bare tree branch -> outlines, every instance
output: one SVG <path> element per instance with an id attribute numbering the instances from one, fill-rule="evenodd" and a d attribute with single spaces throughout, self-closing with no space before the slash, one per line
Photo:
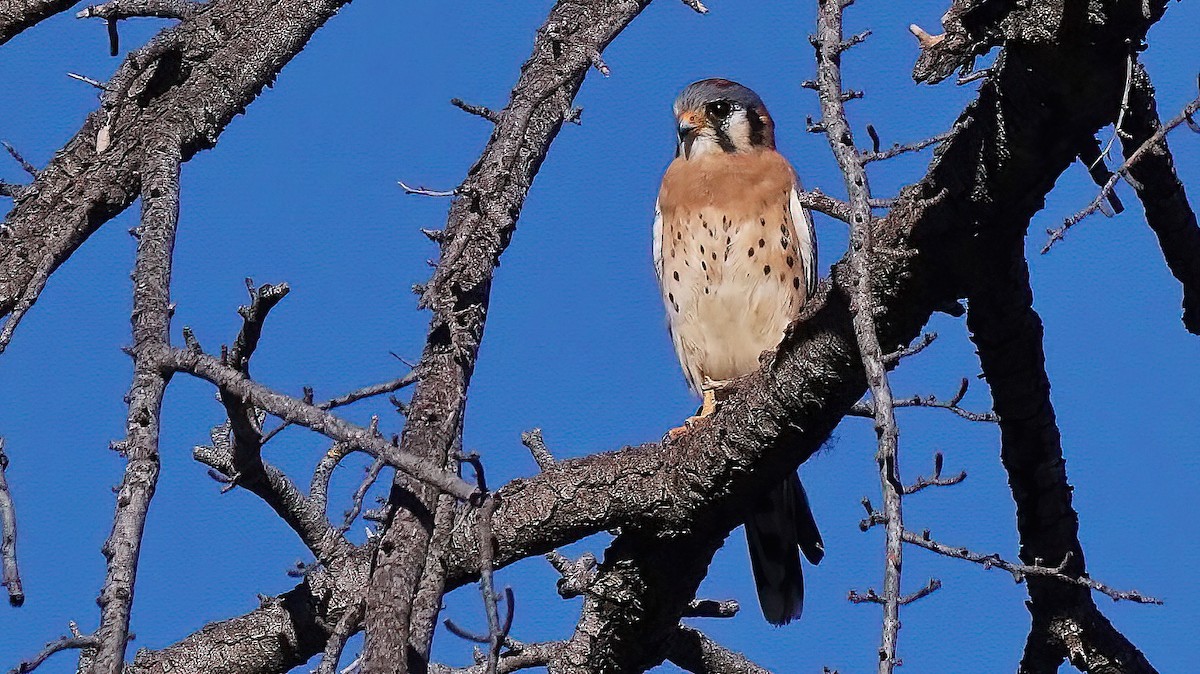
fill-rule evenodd
<path id="1" fill-rule="evenodd" d="M 1163 601 L 1145 595 L 1135 590 L 1119 590 L 1086 576 L 1078 576 L 1068 575 L 1065 571 L 1071 559 L 1069 553 L 1058 566 L 1030 565 L 1010 562 L 995 554 L 984 554 L 976 553 L 966 548 L 949 546 L 931 539 L 928 531 L 918 534 L 910 530 L 904 530 L 904 542 L 945 556 L 968 561 L 982 565 L 985 569 L 998 568 L 1009 572 L 1017 582 L 1022 582 L 1027 576 L 1038 576 L 1052 578 L 1058 581 L 1078 585 L 1104 594 L 1117 601 L 1123 600 L 1139 603 L 1161 605 Z"/>
<path id="2" fill-rule="evenodd" d="M 1022 239 L 1003 232 L 991 232 L 976 243 L 991 254 L 979 260 L 969 298 L 968 325 L 979 355 L 983 373 L 991 388 L 1001 431 L 1001 456 L 1017 508 L 1017 525 L 1021 543 L 1020 558 L 1025 565 L 1044 566 L 1044 560 L 1063 560 L 1056 572 L 1071 577 L 1085 577 L 1085 563 L 1078 535 L 1078 516 L 1072 505 L 1072 489 L 1067 481 L 1061 438 L 1049 394 L 1050 386 L 1045 367 L 1042 323 L 1034 309 Z M 1137 648 L 1098 611 L 1088 588 L 1043 575 L 1031 575 L 1027 577 L 1032 625 L 1020 671 L 1026 674 L 1055 673 L 1065 658 L 1084 672 L 1150 673 L 1156 671 Z"/>
<path id="3" fill-rule="evenodd" d="M 38 653 L 33 657 L 18 664 L 14 669 L 10 670 L 10 674 L 25 674 L 34 670 L 51 656 L 64 650 L 75 649 L 88 649 L 97 646 L 99 642 L 94 635 L 63 637 L 49 643 Z"/>
<path id="4" fill-rule="evenodd" d="M 897 144 L 886 150 L 875 149 L 871 151 L 859 153 L 859 159 L 863 164 L 890 159 L 903 154 L 916 152 L 943 141 L 948 137 L 950 133 L 943 133 L 920 141 L 903 145 Z M 872 126 L 868 126 L 868 130 L 873 130 Z M 878 139 L 874 135 L 873 140 Z"/>
<path id="5" fill-rule="evenodd" d="M 1191 334 L 1200 334 L 1200 232 L 1195 211 L 1190 205 L 1183 185 L 1175 171 L 1174 161 L 1165 138 L 1150 150 L 1142 159 L 1129 166 L 1128 175 L 1134 179 L 1137 194 L 1145 209 L 1147 222 L 1157 237 L 1168 267 L 1183 286 L 1183 324 Z M 1153 86 L 1140 64 L 1134 73 L 1129 115 L 1123 128 L 1128 137 L 1121 143 L 1127 161 L 1132 160 L 1134 153 L 1163 128 L 1158 116 Z"/>
<path id="6" fill-rule="evenodd" d="M 72 0 L 3 0 L 0 4 L 0 46 L 25 30 L 54 15 L 70 9 L 76 2 Z"/>
<path id="7" fill-rule="evenodd" d="M 699 631 L 687 626 L 680 626 L 671 639 L 668 649 L 668 659 L 683 669 L 694 674 L 770 674 L 768 670 L 752 662 L 742 654 L 725 648 Z"/>
<path id="8" fill-rule="evenodd" d="M 812 40 L 817 56 L 817 81 L 822 114 L 821 124 L 844 178 L 850 201 L 852 220 L 849 257 L 850 271 L 854 279 L 850 305 L 857 346 L 871 394 L 873 415 L 878 444 L 877 458 L 886 519 L 884 593 L 884 612 L 878 670 L 880 674 L 891 674 L 896 664 L 901 590 L 902 547 L 900 538 L 903 529 L 902 488 L 899 482 L 898 445 L 899 431 L 894 414 L 893 399 L 876 322 L 876 303 L 870 266 L 879 253 L 875 250 L 870 202 L 871 192 L 864 167 L 870 155 L 861 155 L 855 145 L 844 107 L 841 61 L 842 52 L 865 39 L 866 33 L 847 40 L 843 39 L 842 16 L 845 4 L 839 0 L 825 0 L 818 5 L 816 34 Z"/>
<path id="9" fill-rule="evenodd" d="M 201 15 L 161 32 L 147 48 L 132 53 L 116 72 L 100 108 L 92 113 L 74 138 L 53 157 L 5 219 L 0 238 L 0 316 L 18 311 L 18 303 L 34 304 L 47 279 L 94 231 L 131 204 L 140 192 L 140 177 L 148 171 L 155 151 L 164 138 L 176 144 L 183 161 L 213 144 L 232 118 L 243 111 L 345 0 L 213 0 Z M 0 8 L 0 42 L 5 41 L 8 24 L 7 6 Z M 65 9 L 72 3 L 26 2 L 20 6 Z"/>
<path id="10" fill-rule="evenodd" d="M 1179 115 L 1162 125 L 1151 135 L 1132 151 L 1126 151 L 1126 158 L 1124 162 L 1105 183 L 1100 192 L 1086 208 L 1067 218 L 1059 228 L 1047 230 L 1048 238 L 1041 251 L 1044 255 L 1059 241 L 1063 240 L 1067 232 L 1084 219 L 1100 210 L 1104 201 L 1111 193 L 1119 179 L 1124 175 L 1128 175 L 1133 166 L 1165 145 L 1165 136 L 1172 130 L 1190 120 L 1195 113 L 1200 110 L 1200 95 L 1182 109 Z"/>
<path id="11" fill-rule="evenodd" d="M 25 595 L 22 585 L 16 551 L 17 524 L 15 506 L 9 488 L 5 472 L 10 461 L 4 451 L 4 439 L 0 437 L 0 563 L 2 567 L 1 584 L 6 588 L 10 605 L 17 608 L 24 603 Z"/>
<path id="12" fill-rule="evenodd" d="M 485 323 L 493 270 L 511 238 L 521 206 L 540 165 L 562 125 L 573 114 L 571 104 L 595 58 L 641 11 L 650 0 L 613 3 L 594 0 L 557 2 L 541 29 L 486 148 L 455 196 L 440 245 L 442 258 L 421 295 L 420 305 L 434 312 L 420 366 L 421 378 L 413 394 L 400 444 L 405 452 L 444 465 L 461 428 L 463 408 Z M 367 633 L 362 666 L 367 674 L 408 671 L 408 663 L 394 653 L 427 652 L 436 622 L 426 620 L 414 626 L 410 612 L 415 591 L 426 573 L 444 573 L 440 560 L 429 558 L 431 520 L 437 518 L 434 495 L 398 475 L 389 499 L 394 515 L 386 524 L 367 601 L 365 628 Z"/>
<path id="13" fill-rule="evenodd" d="M 155 150 L 142 179 L 142 220 L 137 230 L 138 248 L 133 276 L 134 292 L 132 311 L 134 375 L 130 391 L 125 439 L 118 447 L 128 460 L 124 478 L 119 489 L 112 531 L 102 550 L 107 560 L 107 575 L 99 597 L 100 622 L 96 632 L 97 645 L 92 674 L 122 674 L 143 531 L 150 503 L 155 492 L 160 465 L 159 450 L 161 405 L 169 375 L 158 368 L 154 352 L 169 347 L 171 314 L 170 291 L 173 252 L 179 215 L 179 182 L 181 158 L 177 143 L 165 143 Z"/>
<path id="14" fill-rule="evenodd" d="M 161 349 L 152 354 L 158 367 L 177 372 L 185 372 L 210 382 L 234 396 L 285 420 L 307 427 L 336 441 L 348 443 L 374 456 L 384 458 L 388 463 L 426 483 L 461 500 L 470 500 L 476 489 L 457 476 L 396 448 L 369 430 L 351 424 L 311 404 L 273 391 L 247 378 L 236 370 L 205 354 L 187 350 Z"/>
<path id="15" fill-rule="evenodd" d="M 897 408 L 906 407 L 923 407 L 945 409 L 966 420 L 977 422 L 994 422 L 998 420 L 995 414 L 990 412 L 975 412 L 959 407 L 969 387 L 969 382 L 968 378 L 962 378 L 960 388 L 950 400 L 941 400 L 931 394 L 923 397 L 918 395 L 893 400 L 893 406 Z M 873 418 L 876 413 L 874 402 L 870 399 L 856 403 L 847 414 L 854 416 Z"/>

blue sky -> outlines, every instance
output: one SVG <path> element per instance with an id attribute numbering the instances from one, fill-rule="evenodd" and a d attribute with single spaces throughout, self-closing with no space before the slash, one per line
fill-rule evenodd
<path id="1" fill-rule="evenodd" d="M 550 3 L 386 2 L 358 0 L 330 22 L 215 147 L 185 165 L 175 281 L 175 333 L 189 325 L 208 349 L 233 339 L 246 278 L 292 284 L 293 292 L 273 313 L 254 365 L 256 378 L 293 394 L 309 384 L 324 398 L 405 372 L 389 352 L 418 358 L 428 322 L 408 288 L 426 279 L 436 249 L 417 230 L 443 224 L 448 201 L 404 195 L 396 180 L 445 189 L 459 183 L 488 137 L 488 124 L 448 106 L 450 97 L 501 108 Z M 604 54 L 613 76 L 590 75 L 579 97 L 584 125 L 565 127 L 539 174 L 493 288 L 492 306 L 467 417 L 466 446 L 483 454 L 493 483 L 536 471 L 518 434 L 539 425 L 558 456 L 575 456 L 656 439 L 695 409 L 670 348 L 650 262 L 650 224 L 658 180 L 674 149 L 670 102 L 687 82 L 710 76 L 730 77 L 759 91 L 779 125 L 779 144 L 810 187 L 845 193 L 823 137 L 804 133 L 805 116 L 818 116 L 815 96 L 798 85 L 812 74 L 813 3 L 710 2 L 711 14 L 699 17 L 675 0 L 655 2 Z M 1165 607 L 1099 603 L 1161 671 L 1187 671 L 1200 614 L 1200 586 L 1190 562 L 1200 555 L 1191 491 L 1197 473 L 1194 400 L 1200 388 L 1200 347 L 1178 322 L 1180 289 L 1167 271 L 1132 193 L 1122 217 L 1089 219 L 1049 256 L 1036 256 L 1044 230 L 1090 202 L 1095 190 L 1081 165 L 1068 169 L 1030 229 L 1036 305 L 1045 322 L 1048 364 L 1090 572 L 1107 583 L 1160 596 Z M 6 437 L 28 603 L 21 609 L 0 608 L 0 668 L 10 667 L 65 630 L 68 619 L 93 629 L 113 496 L 125 464 L 106 445 L 124 432 L 129 296 L 136 207 L 104 227 L 58 273 L 0 361 L 0 435 Z M 256 498 L 240 490 L 223 495 L 189 454 L 223 415 L 209 386 L 179 375 L 166 396 L 162 478 L 149 520 L 133 619 L 134 647 L 161 648 L 210 622 L 252 610 L 258 593 L 274 594 L 294 586 L 284 571 L 307 551 Z M 880 617 L 878 607 L 849 605 L 846 592 L 880 586 L 882 531 L 858 532 L 862 495 L 878 498 L 870 422 L 849 418 L 803 473 L 829 552 L 810 578 L 805 617 L 789 628 L 771 629 L 758 615 L 740 528 L 717 556 L 701 595 L 743 602 L 738 618 L 695 622 L 715 638 L 779 672 L 873 669 Z M 1004 573 L 908 550 L 904 570 L 907 591 L 939 577 L 943 590 L 903 611 L 900 648 L 906 671 L 1013 671 L 1028 627 L 1024 588 Z M 43 166 L 97 104 L 94 90 L 65 76 L 68 70 L 105 80 L 120 62 L 108 56 L 103 26 L 64 14 L 0 47 L 0 135 Z M 998 431 L 931 410 L 901 411 L 903 469 L 908 477 L 930 470 L 933 451 L 944 451 L 948 470 L 967 469 L 966 483 L 906 499 L 907 523 L 950 543 L 1016 557 L 1013 507 L 998 459 Z M 945 2 L 861 3 L 848 11 L 848 30 L 874 29 L 874 36 L 846 56 L 845 83 L 868 94 L 849 106 L 855 131 L 873 122 L 887 144 L 921 139 L 946 129 L 973 94 L 972 86 L 915 87 L 908 74 L 917 51 L 906 24 L 935 28 Z M 1158 87 L 1161 113 L 1169 117 L 1195 96 L 1200 12 L 1195 3 L 1172 3 L 1143 57 Z M 518 594 L 514 637 L 529 641 L 568 637 L 580 603 L 557 598 L 549 565 L 535 557 L 498 574 Z M 942 336 L 926 353 L 904 364 L 892 377 L 896 393 L 950 393 L 979 369 L 961 321 L 939 315 L 930 326 Z M 304 484 L 326 443 L 306 431 L 289 430 L 267 447 L 268 458 Z M 875 196 L 888 196 L 922 174 L 928 154 L 870 166 Z M 1200 195 L 1200 138 L 1183 130 L 1171 137 L 1178 167 L 1193 196 Z M 847 234 L 843 224 L 818 217 L 822 272 L 843 253 Z M 477 591 L 469 586 L 448 596 L 446 615 L 469 627 L 482 621 Z M 335 475 L 335 516 L 361 475 L 362 461 L 351 460 Z M 466 665 L 470 647 L 443 632 L 434 647 L 442 661 Z M 387 430 L 403 422 L 380 400 L 345 412 L 359 423 L 379 413 Z M 123 25 L 123 49 L 145 41 L 162 23 L 145 19 Z M 73 659 L 62 655 L 43 667 L 47 673 L 73 672 Z M 988 409 L 987 391 L 977 384 L 965 404 Z M 568 550 L 602 552 L 606 539 L 597 536 Z M 0 160 L 0 179 L 22 180 L 18 166 Z"/>

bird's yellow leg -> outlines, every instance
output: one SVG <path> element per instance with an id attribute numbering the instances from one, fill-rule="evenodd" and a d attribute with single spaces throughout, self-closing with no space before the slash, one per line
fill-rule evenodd
<path id="1" fill-rule="evenodd" d="M 687 433 L 698 422 L 712 415 L 716 409 L 716 389 L 707 387 L 702 390 L 703 399 L 701 408 L 697 414 L 687 418 L 682 426 L 670 429 L 667 434 L 668 438 L 673 439 L 677 438 Z"/>
<path id="2" fill-rule="evenodd" d="M 703 390 L 703 400 L 701 409 L 698 415 L 691 419 L 698 419 L 710 416 L 715 412 L 716 406 L 716 392 L 714 388 L 707 388 Z"/>

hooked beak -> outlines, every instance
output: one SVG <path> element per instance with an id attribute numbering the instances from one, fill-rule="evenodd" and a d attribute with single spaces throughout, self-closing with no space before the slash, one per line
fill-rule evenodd
<path id="1" fill-rule="evenodd" d="M 678 132 L 679 142 L 678 151 L 685 159 L 689 159 L 692 146 L 698 135 L 702 124 L 696 118 L 694 114 L 689 113 L 682 116 L 678 119 Z"/>

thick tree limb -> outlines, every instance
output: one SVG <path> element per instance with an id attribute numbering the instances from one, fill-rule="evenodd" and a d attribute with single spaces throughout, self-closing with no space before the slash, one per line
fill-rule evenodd
<path id="1" fill-rule="evenodd" d="M 183 161 L 213 144 L 229 122 L 246 107 L 346 0 L 215 0 L 194 18 L 161 32 L 148 46 L 131 53 L 114 76 L 100 108 L 89 115 L 80 131 L 54 157 L 22 195 L 0 229 L 0 316 L 11 313 L 23 297 L 31 304 L 40 292 L 39 276 L 52 273 L 99 227 L 130 205 L 140 192 L 140 177 L 149 169 L 152 152 L 165 140 L 174 143 Z M 58 7 L 61 3 L 18 3 Z"/>
<path id="2" fill-rule="evenodd" d="M 686 626 L 680 626 L 672 638 L 668 648 L 668 659 L 679 667 L 694 674 L 771 674 L 768 670 L 752 662 L 742 654 L 725 648 L 697 630 Z"/>
<path id="3" fill-rule="evenodd" d="M 421 305 L 434 312 L 420 366 L 421 378 L 413 394 L 400 444 L 404 451 L 443 466 L 460 429 L 466 395 L 484 329 L 493 270 L 511 238 L 524 198 L 594 59 L 641 11 L 650 0 L 562 0 L 552 9 L 535 42 L 532 55 L 525 65 L 487 146 L 454 198 L 441 243 L 441 260 L 421 296 Z M 429 558 L 430 532 L 437 513 L 433 493 L 399 476 L 389 500 L 395 514 L 384 532 L 367 601 L 365 624 L 367 635 L 362 665 L 367 674 L 407 671 L 408 663 L 396 653 L 427 652 L 435 623 L 410 624 L 414 592 L 426 573 L 444 573 L 440 560 Z"/>
<path id="4" fill-rule="evenodd" d="M 1068 576 L 1084 576 L 1085 562 L 1078 536 L 1078 518 L 1071 502 L 1071 488 L 1067 481 L 1060 436 L 1049 394 L 1050 386 L 1045 367 L 1042 322 L 1033 308 L 1022 238 L 996 232 L 981 238 L 980 249 L 993 252 L 981 260 L 969 299 L 968 322 L 985 377 L 991 387 L 1002 438 L 1001 455 L 1016 505 L 1021 559 L 1027 565 L 1041 566 L 1062 561 L 1059 571 Z M 1027 578 L 1032 626 L 1019 672 L 1027 674 L 1055 673 L 1065 658 L 1083 671 L 1109 674 L 1156 672 L 1145 658 L 1097 609 L 1088 588 L 1033 574 Z"/>
<path id="5" fill-rule="evenodd" d="M 0 0 L 0 46 L 23 31 L 52 16 L 67 10 L 76 4 L 75 0 Z"/>
<path id="6" fill-rule="evenodd" d="M 129 461 L 118 493 L 112 531 L 102 550 L 107 560 L 107 575 L 99 597 L 100 622 L 95 634 L 97 643 L 91 674 L 118 674 L 122 671 L 144 527 L 151 499 L 155 492 L 160 465 L 159 450 L 161 404 L 169 376 L 158 367 L 154 352 L 169 346 L 171 317 L 170 290 L 173 251 L 179 215 L 179 181 L 181 160 L 178 144 L 166 143 L 153 151 L 142 179 L 142 220 L 137 230 L 138 248 L 133 276 L 134 292 L 132 312 L 134 375 L 129 397 L 126 437 L 118 447 Z"/>
<path id="7" fill-rule="evenodd" d="M 1189 203 L 1182 183 L 1177 175 L 1166 138 L 1128 169 L 1137 187 L 1137 193 L 1145 210 L 1147 222 L 1157 237 L 1165 259 L 1172 273 L 1183 285 L 1183 324 L 1190 333 L 1200 335 L 1200 228 L 1195 211 Z M 1122 128 L 1128 137 L 1121 143 L 1126 159 L 1130 160 L 1138 147 L 1160 132 L 1162 124 L 1158 116 L 1153 87 L 1146 72 L 1139 65 L 1134 74 L 1129 113 Z"/>

